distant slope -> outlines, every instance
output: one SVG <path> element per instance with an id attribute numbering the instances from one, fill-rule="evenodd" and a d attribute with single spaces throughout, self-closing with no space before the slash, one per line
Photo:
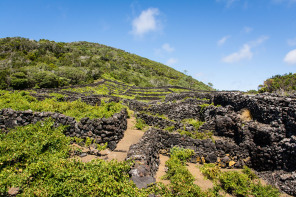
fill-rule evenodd
<path id="1" fill-rule="evenodd" d="M 260 89 L 259 90 L 260 93 L 267 92 L 275 92 L 280 90 L 287 91 L 295 91 L 296 89 L 296 73 L 293 74 L 291 73 L 287 74 L 281 75 L 276 75 L 264 81 L 264 84 L 259 86 Z"/>
<path id="2" fill-rule="evenodd" d="M 102 78 L 114 79 L 137 86 L 150 87 L 174 85 L 203 90 L 213 90 L 212 88 L 193 78 L 160 63 L 126 52 L 122 50 L 95 43 L 85 42 L 76 42 L 68 43 L 51 41 L 42 39 L 38 41 L 17 37 L 12 38 L 4 38 L 0 39 L 0 89 L 13 88 L 13 89 L 38 88 L 47 88 L 60 87 L 69 85 L 91 83 L 95 80 Z"/>

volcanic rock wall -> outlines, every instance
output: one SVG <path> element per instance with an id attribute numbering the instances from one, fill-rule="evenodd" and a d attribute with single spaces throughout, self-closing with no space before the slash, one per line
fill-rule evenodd
<path id="1" fill-rule="evenodd" d="M 131 175 L 136 184 L 142 179 L 142 185 L 146 180 L 146 184 L 151 183 L 156 172 L 158 168 L 159 162 L 159 152 L 166 153 L 173 147 L 178 146 L 196 151 L 191 160 L 193 163 L 202 162 L 214 163 L 219 161 L 221 164 L 228 165 L 230 160 L 235 160 L 235 167 L 241 167 L 248 164 L 249 160 L 248 159 L 249 156 L 248 151 L 240 147 L 230 140 L 225 139 L 223 140 L 217 140 L 214 142 L 210 139 L 201 140 L 197 139 L 193 139 L 187 136 L 176 133 L 171 133 L 161 130 L 155 129 L 151 129 L 146 131 L 140 142 L 131 146 L 128 152 L 127 159 L 135 160 L 135 165 L 130 172 Z"/>
<path id="2" fill-rule="evenodd" d="M 175 94 L 169 95 L 166 99 L 167 103 L 157 104 L 150 105 L 143 107 L 144 111 L 168 115 L 169 119 L 154 118 L 149 115 L 140 115 L 146 121 L 155 121 L 149 125 L 171 125 L 168 121 L 191 117 L 205 121 L 198 131 L 207 130 L 213 131 L 216 136 L 223 138 L 214 142 L 201 140 L 195 140 L 178 134 L 174 134 L 159 130 L 149 131 L 145 134 L 141 142 L 131 147 L 128 157 L 133 158 L 139 162 L 131 172 L 132 176 L 154 176 L 155 171 L 158 167 L 158 154 L 163 149 L 168 149 L 175 145 L 193 149 L 198 154 L 198 158 L 204 157 L 205 162 L 215 163 L 219 160 L 224 161 L 231 159 L 235 162 L 235 167 L 246 165 L 273 178 L 272 174 L 276 172 L 275 180 L 277 185 L 284 191 L 292 195 L 296 195 L 296 117 L 296 100 L 292 97 L 284 97 L 272 94 L 265 94 L 253 96 L 244 95 L 239 93 L 191 93 L 187 94 Z M 182 100 L 190 95 L 196 98 L 207 98 L 209 103 L 213 101 L 214 105 L 205 106 L 201 108 L 201 105 L 190 99 Z M 243 118 L 243 110 L 247 110 L 250 114 L 249 120 Z M 140 108 L 138 103 L 136 103 L 137 108 Z"/>
<path id="3" fill-rule="evenodd" d="M 67 96 L 67 93 L 65 96 L 57 98 L 58 101 L 71 101 L 69 102 L 75 101 L 80 99 L 83 102 L 89 105 L 96 106 L 100 106 L 101 102 L 101 96 L 97 95 L 87 96 L 74 94 Z M 45 100 L 47 98 L 54 98 L 54 96 L 49 96 L 48 94 L 44 94 L 45 93 L 41 94 L 32 94 L 30 95 L 34 97 L 38 100 Z"/>
<path id="4" fill-rule="evenodd" d="M 7 132 L 9 128 L 13 128 L 17 126 L 23 126 L 34 123 L 38 121 L 44 120 L 46 118 L 52 118 L 55 122 L 56 125 L 68 125 L 65 131 L 65 135 L 73 137 L 78 137 L 84 139 L 88 137 L 95 140 L 96 143 L 108 143 L 108 148 L 114 150 L 118 142 L 122 138 L 127 127 L 127 112 L 125 109 L 109 118 L 102 118 L 96 119 L 82 118 L 79 122 L 75 120 L 75 118 L 63 115 L 59 113 L 45 112 L 33 112 L 32 110 L 22 111 L 15 111 L 11 109 L 2 109 L 0 112 L 0 131 Z"/>

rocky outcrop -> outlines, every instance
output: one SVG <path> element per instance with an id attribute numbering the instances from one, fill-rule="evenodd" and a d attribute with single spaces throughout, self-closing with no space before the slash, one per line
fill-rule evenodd
<path id="1" fill-rule="evenodd" d="M 6 132 L 11 128 L 18 126 L 22 126 L 38 122 L 47 118 L 52 118 L 55 122 L 56 125 L 68 125 L 65 131 L 65 135 L 73 137 L 78 137 L 84 139 L 88 137 L 95 140 L 96 143 L 102 144 L 107 142 L 110 149 L 113 150 L 116 148 L 116 145 L 123 136 L 125 131 L 127 127 L 127 112 L 125 109 L 109 118 L 102 118 L 96 119 L 82 118 L 79 122 L 75 120 L 75 118 L 63 115 L 59 113 L 45 112 L 33 112 L 32 110 L 22 111 L 15 111 L 11 109 L 2 109 L 0 112 L 0 127 L 1 131 Z"/>

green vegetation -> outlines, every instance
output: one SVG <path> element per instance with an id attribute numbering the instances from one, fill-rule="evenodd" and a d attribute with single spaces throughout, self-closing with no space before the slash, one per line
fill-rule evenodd
<path id="1" fill-rule="evenodd" d="M 263 85 L 259 85 L 259 93 L 268 92 L 275 92 L 281 90 L 287 92 L 296 90 L 296 73 L 293 74 L 291 73 L 287 74 L 281 75 L 276 75 L 266 80 L 265 80 Z"/>
<path id="2" fill-rule="evenodd" d="M 206 107 L 210 106 L 214 106 L 214 103 L 208 104 L 205 103 L 205 104 L 198 105 L 201 107 L 200 112 L 200 113 L 204 113 Z"/>
<path id="3" fill-rule="evenodd" d="M 43 39 L 36 41 L 18 37 L 13 38 L 4 38 L 0 39 L 0 89 L 11 88 L 15 89 L 34 88 L 51 88 L 77 84 L 91 83 L 96 80 L 102 78 L 113 79 L 136 86 L 153 87 L 159 86 L 174 85 L 204 90 L 212 90 L 211 87 L 169 67 L 157 62 L 126 52 L 122 50 L 95 43 L 85 42 L 76 42 L 68 43 L 51 41 Z"/>
<path id="4" fill-rule="evenodd" d="M 170 155 L 170 159 L 166 162 L 166 166 L 168 167 L 168 170 L 166 174 L 163 178 L 164 179 L 170 180 L 170 184 L 168 186 L 169 190 L 162 190 L 162 194 L 160 191 L 160 195 L 165 196 L 190 196 L 194 197 L 203 196 L 207 196 L 206 193 L 201 191 L 200 187 L 196 185 L 193 183 L 195 179 L 194 179 L 193 175 L 189 172 L 186 166 L 186 162 L 192 155 L 194 153 L 193 150 L 180 148 L 176 146 L 171 149 Z"/>
<path id="5" fill-rule="evenodd" d="M 23 196 L 141 196 L 144 192 L 137 189 L 134 184 L 129 179 L 128 172 L 132 163 L 128 162 L 118 162 L 114 160 L 110 162 L 98 159 L 88 163 L 84 163 L 70 158 L 70 154 L 71 148 L 70 144 L 71 138 L 64 136 L 63 131 L 64 127 L 52 128 L 53 121 L 47 119 L 47 121 L 23 127 L 19 127 L 11 131 L 7 134 L 0 134 L 0 195 L 4 196 L 10 187 L 19 187 L 20 191 Z"/>
<path id="6" fill-rule="evenodd" d="M 276 197 L 280 195 L 279 191 L 275 188 L 269 185 L 263 186 L 258 178 L 251 169 L 245 166 L 243 171 L 240 173 L 236 171 L 232 171 L 222 172 L 218 166 L 214 164 L 204 164 L 200 169 L 205 176 L 210 179 L 213 180 L 216 185 L 216 190 L 222 189 L 231 194 L 237 196 L 250 196 L 267 197 L 269 196 Z"/>
<path id="7" fill-rule="evenodd" d="M 193 125 L 193 126 L 196 130 L 200 129 L 198 128 L 204 124 L 204 123 L 205 122 L 201 121 L 195 119 L 191 118 L 189 119 L 184 119 L 180 122 L 187 124 L 189 124 Z"/>
<path id="8" fill-rule="evenodd" d="M 145 121 L 140 118 L 137 118 L 136 121 L 135 127 L 140 130 L 143 130 L 147 127 L 149 126 L 145 123 Z"/>
<path id="9" fill-rule="evenodd" d="M 258 94 L 258 91 L 254 90 L 249 90 L 244 93 L 248 94 Z"/>
<path id="10" fill-rule="evenodd" d="M 11 92 L 2 90 L 0 93 L 2 95 L 0 98 L 1 108 L 11 108 L 15 110 L 29 110 L 43 112 L 43 111 L 50 112 L 58 112 L 68 116 L 74 117 L 78 120 L 85 117 L 94 118 L 101 118 L 105 117 L 106 118 L 111 117 L 115 113 L 119 112 L 126 107 L 119 103 L 112 102 L 108 103 L 102 102 L 100 106 L 92 106 L 85 103 L 79 100 L 71 102 L 60 102 L 56 100 L 59 98 L 54 98 L 46 99 L 42 101 L 38 101 L 35 97 L 29 95 L 29 93 L 24 91 L 17 91 Z"/>
<path id="11" fill-rule="evenodd" d="M 182 130 L 181 131 L 180 129 L 176 131 L 182 135 L 186 135 L 194 139 L 211 139 L 213 135 L 213 132 L 209 131 L 205 132 L 192 131 L 194 132 L 190 131 Z"/>
<path id="12" fill-rule="evenodd" d="M 203 164 L 200 168 L 201 172 L 209 179 L 212 180 L 216 180 L 219 176 L 221 173 L 220 167 L 215 164 L 211 163 L 208 164 L 207 163 Z"/>
<path id="13" fill-rule="evenodd" d="M 125 196 L 142 197 L 147 196 L 152 193 L 164 196 L 214 196 L 209 192 L 202 192 L 198 186 L 193 184 L 194 178 L 186 168 L 185 163 L 192 155 L 194 151 L 175 147 L 171 151 L 171 158 L 167 163 L 169 170 L 167 177 L 172 182 L 168 187 L 160 183 L 151 186 L 146 189 L 138 189 L 130 179 L 128 172 L 133 163 L 128 161 L 124 162 L 118 162 L 114 160 L 109 162 L 100 159 L 96 159 L 86 163 L 71 158 L 71 154 L 74 150 L 70 143 L 71 138 L 64 136 L 63 131 L 65 127 L 52 128 L 53 120 L 46 120 L 46 121 L 17 128 L 5 134 L 0 134 L 0 195 L 5 197 L 9 188 L 14 187 L 19 187 L 21 196 Z"/>

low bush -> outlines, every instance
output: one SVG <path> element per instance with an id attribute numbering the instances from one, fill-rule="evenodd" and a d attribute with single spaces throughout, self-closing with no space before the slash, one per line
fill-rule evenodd
<path id="1" fill-rule="evenodd" d="M 145 121 L 140 118 L 137 118 L 136 121 L 135 127 L 140 130 L 143 130 L 148 126 L 145 122 Z"/>
<path id="2" fill-rule="evenodd" d="M 238 196 L 246 196 L 269 197 L 278 197 L 280 193 L 277 189 L 269 185 L 263 186 L 258 178 L 253 171 L 249 168 L 245 166 L 242 173 L 235 171 L 221 172 L 220 167 L 214 164 L 204 164 L 200 169 L 203 174 L 208 178 L 214 181 L 216 185 L 215 189 L 220 191 L 220 188 L 233 195 Z"/>
<path id="3" fill-rule="evenodd" d="M 220 167 L 215 164 L 209 163 L 210 164 L 205 164 L 200 167 L 201 172 L 209 179 L 214 180 L 216 180 L 219 176 L 221 172 Z"/>

